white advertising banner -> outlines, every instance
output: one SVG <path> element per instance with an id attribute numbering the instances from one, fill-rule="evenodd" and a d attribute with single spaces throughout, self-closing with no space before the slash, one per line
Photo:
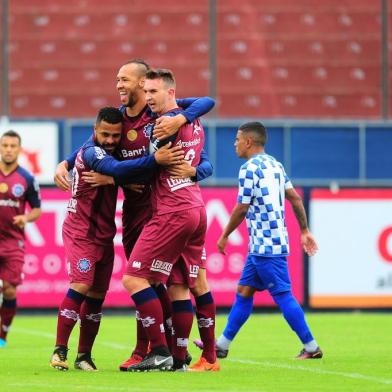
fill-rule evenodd
<path id="1" fill-rule="evenodd" d="M 310 206 L 311 228 L 319 244 L 320 251 L 309 262 L 309 303 L 314 308 L 334 307 L 378 308 L 392 307 L 392 190 L 382 189 L 346 189 L 335 192 L 323 189 L 314 189 L 311 194 Z"/>
<path id="2" fill-rule="evenodd" d="M 40 184 L 53 184 L 53 177 L 56 166 L 58 162 L 58 125 L 54 122 L 10 122 L 3 120 L 0 124 L 0 135 L 11 129 L 19 133 L 22 139 L 22 152 L 19 158 L 19 164 L 33 174 Z"/>

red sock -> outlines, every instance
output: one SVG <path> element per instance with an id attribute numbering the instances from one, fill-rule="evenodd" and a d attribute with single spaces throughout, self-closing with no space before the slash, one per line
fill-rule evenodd
<path id="1" fill-rule="evenodd" d="M 163 315 L 160 302 L 155 292 L 151 286 L 136 293 L 131 296 L 134 302 L 140 317 L 141 322 L 149 339 L 152 350 L 157 347 L 163 346 L 167 347 L 163 322 Z"/>
<path id="2" fill-rule="evenodd" d="M 102 305 L 105 299 L 101 299 L 86 297 L 80 308 L 80 333 L 79 338 L 78 353 L 91 353 L 94 342 L 99 329 L 102 316 Z"/>
<path id="3" fill-rule="evenodd" d="M 6 337 L 11 325 L 13 319 L 16 313 L 17 306 L 17 302 L 15 298 L 10 300 L 4 298 L 2 306 L 0 309 L 0 321 L 1 319 L 0 338 L 6 341 Z"/>
<path id="4" fill-rule="evenodd" d="M 215 323 L 216 309 L 214 301 L 212 296 L 210 292 L 209 292 L 195 298 L 196 306 L 196 315 L 198 322 L 198 326 L 200 337 L 203 343 L 204 348 L 202 354 L 202 355 L 209 363 L 213 363 L 216 361 L 215 342 Z"/>
<path id="5" fill-rule="evenodd" d="M 191 300 L 181 300 L 172 302 L 173 312 L 172 320 L 173 322 L 173 340 L 172 353 L 174 358 L 181 361 L 185 360 L 190 332 L 192 327 L 193 319 L 193 308 Z"/>
<path id="6" fill-rule="evenodd" d="M 134 353 L 143 357 L 146 355 L 148 349 L 149 343 L 149 339 L 147 334 L 144 328 L 138 311 L 136 311 L 136 322 L 137 326 L 136 341 L 136 346 L 132 353 Z"/>
<path id="7" fill-rule="evenodd" d="M 85 298 L 84 295 L 72 289 L 69 289 L 59 308 L 58 317 L 57 329 L 56 346 L 62 345 L 68 347 L 68 342 L 69 338 L 74 326 L 78 320 L 80 311 L 81 305 Z"/>
<path id="8" fill-rule="evenodd" d="M 172 308 L 172 304 L 164 283 L 159 285 L 154 287 L 154 289 L 160 301 L 163 313 L 166 340 L 168 345 L 169 350 L 172 351 L 172 312 L 173 314 Z"/>

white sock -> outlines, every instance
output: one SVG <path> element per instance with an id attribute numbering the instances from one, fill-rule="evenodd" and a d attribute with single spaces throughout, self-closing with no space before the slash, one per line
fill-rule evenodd
<path id="1" fill-rule="evenodd" d="M 304 343 L 304 347 L 306 351 L 311 353 L 316 351 L 318 347 L 318 346 L 317 342 L 313 339 L 313 340 L 305 344 Z"/>
<path id="2" fill-rule="evenodd" d="M 228 350 L 230 345 L 232 341 L 228 339 L 222 334 L 217 340 L 216 345 L 220 348 L 224 350 Z"/>

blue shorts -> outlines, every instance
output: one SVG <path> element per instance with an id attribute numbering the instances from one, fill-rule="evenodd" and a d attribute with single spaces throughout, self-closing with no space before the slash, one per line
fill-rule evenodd
<path id="1" fill-rule="evenodd" d="M 291 283 L 288 270 L 288 265 L 286 257 L 282 256 L 278 257 L 265 257 L 254 255 L 248 255 L 244 268 L 239 281 L 239 285 L 249 286 L 255 288 L 259 291 L 268 290 L 271 295 L 274 295 L 291 290 Z"/>

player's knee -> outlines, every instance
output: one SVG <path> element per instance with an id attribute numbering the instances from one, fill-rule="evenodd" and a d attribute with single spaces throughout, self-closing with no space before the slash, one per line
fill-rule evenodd
<path id="1" fill-rule="evenodd" d="M 3 284 L 3 295 L 4 299 L 11 300 L 16 298 L 16 294 L 17 290 L 16 286 L 13 285 L 8 282 L 4 281 Z"/>
<path id="2" fill-rule="evenodd" d="M 191 290 L 192 294 L 196 297 L 203 295 L 210 291 L 207 280 L 206 279 L 202 277 L 200 278 L 198 277 L 195 282 L 195 284 L 193 288 Z"/>
<path id="3" fill-rule="evenodd" d="M 252 297 L 254 294 L 256 290 L 252 287 L 243 285 L 238 285 L 237 288 L 237 293 L 241 295 L 243 297 Z"/>

